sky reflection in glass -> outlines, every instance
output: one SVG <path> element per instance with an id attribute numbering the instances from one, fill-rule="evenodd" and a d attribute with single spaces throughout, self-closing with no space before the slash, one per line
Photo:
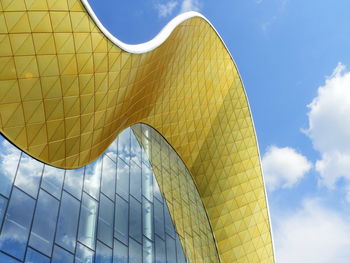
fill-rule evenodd
<path id="1" fill-rule="evenodd" d="M 161 194 L 145 152 L 141 148 L 131 129 L 125 130 L 100 158 L 83 168 L 72 170 L 58 169 L 42 163 L 21 152 L 0 136 L 0 180 L 0 219 L 3 223 L 0 235 L 0 262 L 71 263 L 75 262 L 94 263 L 106 262 L 115 263 L 152 262 L 165 263 L 165 249 L 175 243 L 174 235 L 165 239 L 165 225 L 169 233 L 176 233 L 171 218 L 166 218 L 165 214 L 170 214 Z M 174 262 L 178 262 L 174 253 Z M 158 224 L 154 231 L 154 223 Z"/>

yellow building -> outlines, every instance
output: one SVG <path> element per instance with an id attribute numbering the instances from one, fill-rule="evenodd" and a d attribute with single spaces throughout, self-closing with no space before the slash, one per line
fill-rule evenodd
<path id="1" fill-rule="evenodd" d="M 168 250 L 167 237 L 182 242 L 176 249 L 183 252 L 187 262 L 274 262 L 274 257 L 267 203 L 254 127 L 247 99 L 241 79 L 233 60 L 223 42 L 209 22 L 199 14 L 192 12 L 181 15 L 169 23 L 159 36 L 147 43 L 134 46 L 124 44 L 110 34 L 101 24 L 85 0 L 0 0 L 0 131 L 4 137 L 0 154 L 4 168 L 0 178 L 3 188 L 0 192 L 0 222 L 2 227 L 0 235 L 0 261 L 19 262 L 27 258 L 52 258 L 59 253 L 80 262 L 89 262 L 87 258 L 101 262 L 101 251 L 113 252 L 114 262 L 125 262 L 117 256 L 121 247 L 128 252 L 129 262 L 133 262 L 133 253 L 142 246 L 143 262 L 162 262 L 157 247 L 156 223 L 150 235 L 145 224 L 139 241 L 131 232 L 133 206 L 129 207 L 129 239 L 123 243 L 111 229 L 111 240 L 101 236 L 99 211 L 103 211 L 102 198 L 106 198 L 112 207 L 117 207 L 119 178 L 117 174 L 114 190 L 103 190 L 103 173 L 99 189 L 100 198 L 87 186 L 92 179 L 87 171 L 103 165 L 106 156 L 111 159 L 112 146 L 118 144 L 117 136 L 128 127 L 129 138 L 143 154 L 140 162 L 124 156 L 119 147 L 114 158 L 127 160 L 131 172 L 132 161 L 142 170 L 152 169 L 166 204 L 164 210 L 168 210 L 177 233 L 163 238 Z M 34 230 L 45 194 L 62 212 L 67 199 L 81 207 L 77 220 L 77 235 L 73 238 L 74 246 L 63 242 L 66 233 L 64 219 L 56 214 L 58 220 L 50 230 L 53 234 L 46 238 L 51 245 L 45 249 L 33 241 L 41 232 Z M 19 206 L 16 202 L 24 197 L 33 211 L 25 220 L 34 223 L 20 229 L 26 240 L 9 241 L 6 236 L 13 233 L 9 219 Z M 45 187 L 46 169 L 64 173 L 60 195 L 55 196 Z M 142 188 L 142 199 L 136 200 L 145 211 L 153 211 L 153 201 L 148 198 L 147 189 Z M 75 195 L 74 187 L 76 178 L 70 174 L 79 173 L 83 168 L 80 195 Z M 35 163 L 33 167 L 45 167 L 35 176 L 31 175 L 27 163 Z M 172 261 L 172 249 L 169 244 L 168 262 L 182 262 L 179 255 Z M 79 235 L 83 224 L 91 225 L 89 234 Z M 15 159 L 16 168 L 7 174 L 7 163 Z M 96 216 L 85 220 L 82 214 L 85 208 Z M 18 147 L 9 149 L 8 141 Z M 147 222 L 147 217 L 142 213 L 142 222 Z M 113 221 L 117 234 L 118 221 Z M 148 176 L 141 185 L 147 185 Z M 19 223 L 21 218 L 11 220 Z M 27 166 L 27 175 L 22 171 Z M 135 176 L 130 172 L 130 181 Z M 37 186 L 31 189 L 33 181 Z"/>

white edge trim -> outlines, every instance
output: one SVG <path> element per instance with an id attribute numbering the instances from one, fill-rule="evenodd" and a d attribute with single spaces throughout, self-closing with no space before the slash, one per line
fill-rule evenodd
<path id="1" fill-rule="evenodd" d="M 274 259 L 276 262 L 276 257 L 274 242 L 274 238 L 271 219 L 269 202 L 268 199 L 265 181 L 262 167 L 262 163 L 260 151 L 254 122 L 252 114 L 251 109 L 243 80 L 236 64 L 230 52 L 222 38 L 216 29 L 206 17 L 201 14 L 197 12 L 192 11 L 181 14 L 172 19 L 154 38 L 149 41 L 139 44 L 133 45 L 125 43 L 118 39 L 114 36 L 105 28 L 96 15 L 87 0 L 81 0 L 86 9 L 91 17 L 105 36 L 111 41 L 119 47 L 125 51 L 136 54 L 146 53 L 155 49 L 165 42 L 170 35 L 177 26 L 183 22 L 191 18 L 198 17 L 203 19 L 211 26 L 218 36 L 225 47 L 231 58 L 235 66 L 242 84 L 242 85 L 247 102 L 253 126 L 257 146 L 261 172 L 262 173 L 263 185 L 265 194 L 265 198 L 267 206 L 267 210 L 270 226 L 272 245 Z"/>
<path id="2" fill-rule="evenodd" d="M 131 45 L 133 44 L 127 44 L 123 42 L 114 36 L 106 29 L 98 18 L 88 2 L 88 0 L 81 0 L 81 1 L 91 17 L 102 32 L 107 38 L 120 48 L 127 52 L 137 54 L 145 53 L 151 51 L 155 49 L 165 42 L 166 40 L 177 26 L 183 22 L 191 18 L 195 17 L 199 17 L 205 19 L 209 24 L 209 21 L 201 14 L 197 12 L 192 11 L 181 14 L 177 16 L 168 23 L 154 38 L 149 41 L 139 44 Z"/>

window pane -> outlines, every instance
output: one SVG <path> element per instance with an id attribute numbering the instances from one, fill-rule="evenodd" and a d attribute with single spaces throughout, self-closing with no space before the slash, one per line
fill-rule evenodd
<path id="1" fill-rule="evenodd" d="M 155 197 L 159 200 L 157 201 L 163 202 L 163 198 L 159 188 L 159 186 L 153 173 L 153 191 L 154 197 Z"/>
<path id="2" fill-rule="evenodd" d="M 100 208 L 98 222 L 98 239 L 102 241 L 109 246 L 112 247 L 113 243 L 113 224 L 114 210 L 114 206 L 113 202 L 103 195 L 101 193 L 100 200 Z"/>
<path id="3" fill-rule="evenodd" d="M 57 200 L 45 192 L 41 190 L 39 193 L 39 197 L 36 208 L 33 225 L 30 237 L 30 245 L 40 251 L 49 256 L 51 256 L 53 242 L 56 225 L 59 203 Z"/>
<path id="4" fill-rule="evenodd" d="M 130 162 L 130 194 L 134 197 L 141 202 L 141 168 L 133 162 Z"/>
<path id="5" fill-rule="evenodd" d="M 76 244 L 76 238 L 78 219 L 80 202 L 73 197 L 67 193 L 63 192 L 62 197 L 60 212 L 58 221 L 56 237 L 56 241 L 57 243 L 71 252 L 74 253 L 75 248 Z"/>
<path id="6" fill-rule="evenodd" d="M 126 200 L 128 200 L 129 194 L 129 165 L 126 164 L 122 159 L 118 158 L 117 167 L 117 181 L 116 192 L 122 197 Z"/>
<path id="7" fill-rule="evenodd" d="M 108 148 L 105 152 L 105 154 L 109 156 L 113 161 L 117 162 L 117 158 L 118 154 L 117 150 L 118 144 L 118 136 Z"/>
<path id="8" fill-rule="evenodd" d="M 148 199 L 143 198 L 142 205 L 142 209 L 143 227 L 143 234 L 148 238 L 151 240 L 153 240 L 153 207 L 152 203 L 147 200 Z"/>
<path id="9" fill-rule="evenodd" d="M 116 198 L 115 222 L 114 227 L 115 225 L 115 228 L 114 235 L 121 241 L 126 244 L 127 244 L 128 240 L 128 226 L 129 210 L 129 206 L 127 202 L 123 199 L 117 195 Z"/>
<path id="10" fill-rule="evenodd" d="M 166 251 L 165 242 L 161 239 L 159 237 L 155 236 L 155 263 L 166 263 Z"/>
<path id="11" fill-rule="evenodd" d="M 142 242 L 142 238 L 141 213 L 142 215 L 141 209 L 141 205 L 137 200 L 132 197 L 130 197 L 130 201 L 129 208 L 130 212 L 129 223 L 129 235 L 141 243 Z"/>
<path id="12" fill-rule="evenodd" d="M 64 189 L 68 191 L 70 193 L 75 197 L 80 200 L 81 198 L 82 188 L 83 182 L 84 168 L 79 168 L 81 169 L 67 170 L 66 170 L 64 186 Z"/>
<path id="13" fill-rule="evenodd" d="M 175 240 L 171 237 L 168 235 L 166 235 L 166 247 L 167 259 L 167 263 L 176 263 L 176 253 Z"/>
<path id="14" fill-rule="evenodd" d="M 130 157 L 130 138 L 131 132 L 130 128 L 126 128 L 118 137 L 118 156 L 128 163 L 129 163 Z"/>
<path id="15" fill-rule="evenodd" d="M 5 213 L 7 203 L 7 199 L 1 196 L 0 197 L 0 226 L 1 226 Z"/>
<path id="16" fill-rule="evenodd" d="M 115 239 L 114 241 L 113 258 L 113 263 L 127 263 L 128 261 L 128 247 L 123 244 Z"/>
<path id="17" fill-rule="evenodd" d="M 54 246 L 54 250 L 52 259 L 52 263 L 73 263 L 74 258 L 72 254 L 61 248 L 57 246 Z"/>
<path id="18" fill-rule="evenodd" d="M 88 195 L 84 193 L 83 192 L 83 196 L 81 208 L 79 226 L 78 239 L 79 241 L 94 250 L 95 244 L 96 229 L 97 215 L 98 203 L 92 198 Z"/>
<path id="19" fill-rule="evenodd" d="M 153 243 L 145 238 L 144 237 L 143 244 L 143 263 L 153 263 Z"/>
<path id="20" fill-rule="evenodd" d="M 142 261 L 142 249 L 141 245 L 132 239 L 129 239 L 129 263 L 141 263 Z"/>
<path id="21" fill-rule="evenodd" d="M 174 238 L 175 238 L 175 234 L 174 227 L 169 210 L 166 204 L 164 202 L 165 222 L 165 229 L 166 233 L 170 235 Z"/>
<path id="22" fill-rule="evenodd" d="M 64 169 L 60 169 L 46 165 L 45 165 L 44 169 L 43 178 L 42 180 L 41 187 L 60 200 L 62 188 L 64 178 L 64 174 L 65 170 Z"/>
<path id="23" fill-rule="evenodd" d="M 15 260 L 15 259 L 4 254 L 0 252 L 0 262 L 9 263 L 19 263 L 20 261 Z"/>
<path id="24" fill-rule="evenodd" d="M 75 259 L 75 263 L 94 263 L 94 252 L 88 248 L 78 243 L 77 248 Z"/>
<path id="25" fill-rule="evenodd" d="M 186 263 L 186 261 L 183 251 L 181 243 L 179 239 L 179 236 L 177 236 L 176 240 L 176 244 L 177 258 L 177 262 L 180 263 Z"/>
<path id="26" fill-rule="evenodd" d="M 14 188 L 9 203 L 9 207 L 5 219 L 2 231 L 0 237 L 0 249 L 22 260 L 24 256 L 26 246 L 29 234 L 29 230 L 33 215 L 35 202 L 33 199 L 18 189 Z"/>
<path id="27" fill-rule="evenodd" d="M 157 226 L 154 230 L 157 235 L 163 239 L 165 238 L 164 235 L 165 234 L 164 229 L 164 214 L 163 203 L 162 203 L 156 199 L 154 199 L 154 214 L 155 226 Z"/>
<path id="28" fill-rule="evenodd" d="M 93 197 L 97 200 L 98 200 L 99 196 L 100 186 L 100 182 L 102 167 L 102 158 L 98 158 L 97 160 L 92 163 L 88 164 L 85 169 L 84 190 Z"/>
<path id="29" fill-rule="evenodd" d="M 0 154 L 0 193 L 5 196 L 9 197 L 11 189 L 17 168 L 19 160 L 20 160 L 21 151 L 16 148 L 0 135 L 0 149 L 1 147 Z"/>
<path id="30" fill-rule="evenodd" d="M 151 167 L 147 157 L 151 156 L 151 149 L 150 134 L 149 127 L 145 126 L 147 125 L 142 125 L 142 139 L 141 137 L 142 143 L 142 156 L 143 160 L 147 166 Z M 156 143 L 155 141 L 152 142 Z M 157 146 L 158 148 L 160 147 L 158 146 Z"/>
<path id="31" fill-rule="evenodd" d="M 111 249 L 105 245 L 100 242 L 97 242 L 96 253 L 95 259 L 95 263 L 112 263 L 112 249 Z"/>
<path id="32" fill-rule="evenodd" d="M 29 247 L 27 253 L 25 263 L 49 263 L 50 261 L 51 260 L 47 257 L 43 255 L 38 252 L 37 252 L 30 248 Z"/>
<path id="33" fill-rule="evenodd" d="M 133 132 L 131 130 L 131 139 L 130 141 L 131 145 L 130 152 L 131 160 L 132 160 L 139 165 L 141 165 L 141 148 Z"/>
<path id="34" fill-rule="evenodd" d="M 152 202 L 153 200 L 153 173 L 151 169 L 147 167 L 143 162 L 142 165 L 142 192 L 144 196 L 145 197 L 150 201 Z"/>
<path id="35" fill-rule="evenodd" d="M 114 200 L 115 194 L 116 173 L 116 163 L 111 160 L 108 156 L 104 155 L 103 160 L 102 178 L 101 187 L 101 191 L 112 200 Z"/>
<path id="36" fill-rule="evenodd" d="M 42 174 L 44 164 L 23 153 L 22 154 L 21 159 L 19 165 L 15 182 L 15 185 L 30 195 L 35 198 L 37 198 L 37 197 L 40 181 Z"/>

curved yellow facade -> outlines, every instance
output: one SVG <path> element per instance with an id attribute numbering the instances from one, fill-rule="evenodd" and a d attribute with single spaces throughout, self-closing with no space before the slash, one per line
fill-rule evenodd
<path id="1" fill-rule="evenodd" d="M 141 54 L 133 54 L 123 51 L 106 38 L 89 15 L 79 0 L 0 0 L 0 131 L 14 144 L 37 159 L 57 167 L 76 168 L 87 164 L 100 156 L 121 131 L 135 123 L 142 122 L 153 127 L 162 134 L 183 160 L 191 173 L 206 210 L 213 232 L 221 262 L 273 262 L 273 253 L 267 206 L 254 128 L 243 86 L 232 58 L 213 28 L 203 18 L 192 18 L 180 24 L 162 45 L 152 51 Z"/>

